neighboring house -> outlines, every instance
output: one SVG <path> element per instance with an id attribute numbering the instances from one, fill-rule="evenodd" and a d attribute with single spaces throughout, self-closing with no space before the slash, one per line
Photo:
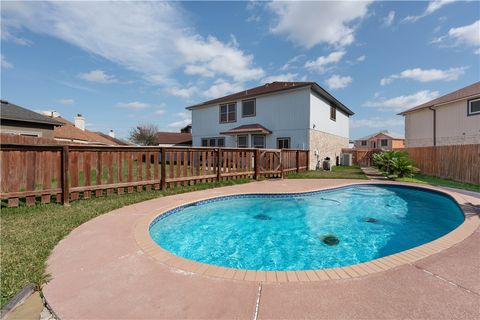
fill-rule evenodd
<path id="1" fill-rule="evenodd" d="M 104 137 L 101 135 L 91 131 L 85 129 L 85 121 L 84 117 L 79 113 L 74 119 L 74 123 L 71 122 L 59 116 L 54 118 L 56 120 L 64 124 L 63 126 L 55 128 L 54 133 L 54 139 L 60 141 L 86 144 L 93 145 L 117 145 L 119 144 L 109 138 Z"/>
<path id="2" fill-rule="evenodd" d="M 51 118 L 30 110 L 8 102 L 8 101 L 1 100 L 0 119 L 1 133 L 6 134 L 11 134 L 35 137 L 48 138 L 54 138 L 54 129 L 63 126 L 63 123 Z"/>
<path id="3" fill-rule="evenodd" d="M 404 137 L 398 134 L 392 133 L 387 130 L 384 130 L 355 140 L 354 147 L 358 149 L 377 149 L 390 150 L 398 148 L 404 148 Z"/>
<path id="4" fill-rule="evenodd" d="M 353 112 L 315 82 L 273 82 L 264 85 L 194 105 L 186 108 L 192 111 L 193 141 L 193 146 L 214 147 L 264 148 L 275 149 L 290 148 L 310 150 L 310 169 L 314 169 L 319 161 L 329 156 L 335 164 L 335 158 L 340 155 L 341 149 L 349 147 L 349 118 Z"/>
<path id="5" fill-rule="evenodd" d="M 399 114 L 405 116 L 405 129 L 406 147 L 412 147 L 433 146 L 467 144 L 480 144 L 480 82 L 478 82 L 403 112 Z"/>
<path id="6" fill-rule="evenodd" d="M 168 147 L 171 146 L 192 146 L 192 126 L 193 125 L 189 124 L 184 127 L 180 129 L 180 132 L 157 132 L 157 140 L 160 146 Z"/>
<path id="7" fill-rule="evenodd" d="M 109 134 L 107 134 L 100 132 L 93 132 L 96 134 L 101 136 L 106 139 L 111 141 L 111 143 L 116 145 L 123 146 L 133 146 L 133 144 L 129 142 L 122 139 L 116 138 L 113 130 L 110 130 Z"/>

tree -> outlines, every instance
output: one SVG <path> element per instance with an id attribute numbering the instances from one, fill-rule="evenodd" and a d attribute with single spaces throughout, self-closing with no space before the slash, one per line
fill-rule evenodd
<path id="1" fill-rule="evenodd" d="M 151 124 L 141 124 L 136 127 L 132 129 L 129 136 L 129 140 L 134 143 L 138 145 L 149 146 L 158 145 L 158 137 L 157 139 L 158 126 Z"/>

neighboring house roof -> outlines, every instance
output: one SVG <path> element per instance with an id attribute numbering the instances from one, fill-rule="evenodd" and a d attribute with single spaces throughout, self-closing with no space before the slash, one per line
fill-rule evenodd
<path id="1" fill-rule="evenodd" d="M 106 139 L 111 141 L 113 144 L 127 146 L 132 145 L 134 144 L 130 143 L 129 142 L 122 139 L 117 138 L 109 136 L 110 135 L 100 132 L 92 132 L 99 135 Z"/>
<path id="2" fill-rule="evenodd" d="M 63 139 L 75 140 L 82 141 L 88 143 L 95 144 L 110 145 L 114 145 L 118 144 L 96 133 L 92 132 L 88 130 L 82 130 L 78 128 L 71 122 L 61 117 L 54 118 L 64 124 L 63 126 L 54 128 L 54 138 Z"/>
<path id="3" fill-rule="evenodd" d="M 30 110 L 11 103 L 4 100 L 0 100 L 1 102 L 0 117 L 1 119 L 18 121 L 44 124 L 56 126 L 62 126 L 62 123 L 53 119 Z"/>
<path id="4" fill-rule="evenodd" d="M 170 144 L 174 145 L 179 144 L 192 144 L 192 134 L 190 133 L 167 132 L 157 132 L 157 142 L 160 144 Z"/>
<path id="5" fill-rule="evenodd" d="M 272 82 L 264 85 L 249 89 L 229 95 L 218 98 L 187 107 L 187 109 L 194 109 L 200 107 L 243 99 L 254 98 L 254 97 L 292 89 L 308 87 L 321 96 L 349 115 L 353 115 L 354 113 L 324 89 L 315 82 Z"/>
<path id="6" fill-rule="evenodd" d="M 247 125 L 243 125 L 227 130 L 229 131 L 222 132 L 219 134 L 225 134 L 229 135 L 231 134 L 252 133 L 257 133 L 270 134 L 273 132 L 259 124 L 249 124 Z"/>
<path id="7" fill-rule="evenodd" d="M 460 89 L 440 97 L 415 107 L 399 113 L 399 115 L 404 115 L 407 113 L 421 109 L 431 107 L 442 104 L 444 104 L 458 100 L 462 99 L 466 99 L 473 96 L 480 95 L 480 81 L 473 84 Z"/>
<path id="8" fill-rule="evenodd" d="M 402 135 L 390 132 L 387 130 L 383 130 L 372 134 L 355 140 L 357 141 L 368 140 L 380 134 L 386 135 L 387 136 L 395 140 L 402 140 L 406 139 Z"/>

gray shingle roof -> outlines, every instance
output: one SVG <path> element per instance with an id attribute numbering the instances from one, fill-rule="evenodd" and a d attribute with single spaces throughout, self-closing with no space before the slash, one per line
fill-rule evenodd
<path id="1" fill-rule="evenodd" d="M 47 124 L 55 126 L 62 126 L 62 123 L 53 119 L 30 110 L 8 102 L 9 101 L 1 100 L 0 119 L 20 121 L 26 122 L 35 123 Z"/>

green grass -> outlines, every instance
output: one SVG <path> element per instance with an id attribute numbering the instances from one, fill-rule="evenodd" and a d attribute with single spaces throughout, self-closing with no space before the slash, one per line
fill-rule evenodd
<path id="1" fill-rule="evenodd" d="M 400 178 L 396 179 L 396 181 L 405 182 L 411 182 L 415 183 L 432 185 L 437 186 L 441 186 L 454 188 L 467 190 L 471 191 L 480 192 L 480 185 L 473 184 L 455 181 L 453 180 L 440 178 L 426 175 L 422 174 L 416 174 L 412 177 L 408 177 Z"/>
<path id="2" fill-rule="evenodd" d="M 359 166 L 334 166 L 331 171 L 324 171 L 320 170 L 299 172 L 300 173 L 291 173 L 286 175 L 286 178 L 291 179 L 367 179 L 366 175 L 362 171 Z"/>
<path id="3" fill-rule="evenodd" d="M 2 308 L 24 285 L 32 283 L 39 287 L 49 278 L 45 274 L 45 263 L 50 253 L 57 243 L 78 226 L 95 217 L 118 208 L 143 201 L 163 196 L 247 182 L 252 180 L 246 179 L 237 179 L 217 182 L 196 184 L 192 186 L 177 187 L 163 191 L 137 192 L 130 194 L 119 195 L 115 194 L 111 196 L 72 202 L 70 206 L 64 206 L 56 204 L 39 205 L 31 207 L 21 206 L 17 208 L 2 208 L 0 213 L 1 229 L 0 239 L 1 243 L 0 259 L 1 263 L 1 304 Z"/>

